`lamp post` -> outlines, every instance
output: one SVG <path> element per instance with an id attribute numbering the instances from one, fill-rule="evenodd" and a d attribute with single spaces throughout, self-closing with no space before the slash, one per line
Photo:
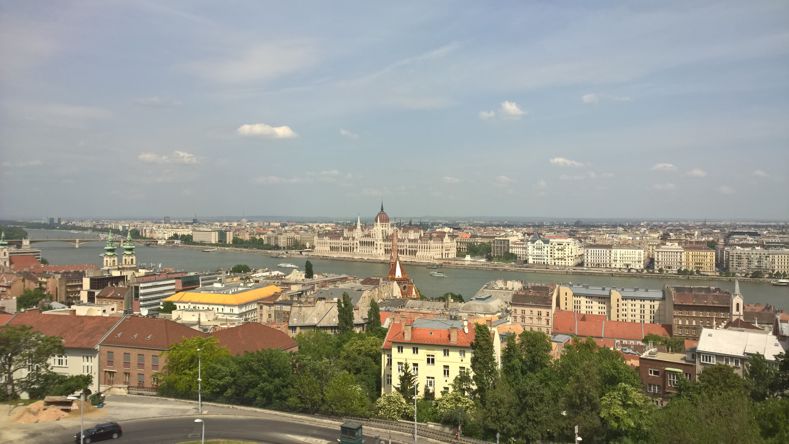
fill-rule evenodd
<path id="1" fill-rule="evenodd" d="M 205 444 L 205 422 L 201 419 L 199 418 L 194 420 L 195 423 L 200 423 L 202 427 L 201 434 L 201 444 Z"/>
<path id="2" fill-rule="evenodd" d="M 417 444 L 418 442 L 417 416 L 417 396 L 418 384 L 419 383 L 415 382 L 414 387 L 414 443 Z"/>
<path id="3" fill-rule="evenodd" d="M 201 348 L 197 348 L 198 356 L 198 380 L 197 378 L 198 384 L 198 406 L 199 414 L 202 415 L 203 413 L 202 405 L 201 386 L 201 380 L 202 382 L 201 373 Z"/>
<path id="4" fill-rule="evenodd" d="M 83 444 L 84 440 L 84 402 L 85 394 L 84 389 L 79 397 L 80 401 L 80 444 Z M 69 396 L 68 399 L 73 400 L 78 399 L 73 396 Z"/>

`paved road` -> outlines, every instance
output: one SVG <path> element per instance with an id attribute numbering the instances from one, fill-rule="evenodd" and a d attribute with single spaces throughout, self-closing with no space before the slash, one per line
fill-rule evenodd
<path id="1" fill-rule="evenodd" d="M 322 425 L 309 425 L 273 419 L 250 417 L 207 416 L 204 418 L 206 427 L 206 439 L 215 439 L 222 438 L 247 440 L 260 443 L 283 444 L 322 444 L 335 443 L 338 436 L 339 428 L 332 428 Z M 145 443 L 176 443 L 188 441 L 200 440 L 201 426 L 191 417 L 177 417 L 126 421 L 121 423 L 124 434 L 119 440 L 105 441 L 119 444 Z M 48 430 L 28 437 L 30 443 L 74 443 L 73 436 L 80 428 L 68 432 L 61 430 Z M 370 436 L 364 442 L 372 444 L 375 440 Z"/>

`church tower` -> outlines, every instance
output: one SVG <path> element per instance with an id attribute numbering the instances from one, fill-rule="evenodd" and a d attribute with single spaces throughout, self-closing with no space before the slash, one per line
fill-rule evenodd
<path id="1" fill-rule="evenodd" d="M 391 251 L 389 269 L 387 279 L 396 282 L 401 292 L 402 297 L 412 299 L 419 299 L 419 294 L 414 284 L 403 267 L 399 260 L 397 231 L 395 230 L 391 235 Z"/>
<path id="2" fill-rule="evenodd" d="M 744 300 L 742 295 L 740 291 L 739 283 L 737 279 L 735 279 L 735 285 L 734 292 L 731 298 L 731 319 L 729 320 L 734 320 L 738 319 L 743 320 L 744 316 Z"/>
<path id="3" fill-rule="evenodd" d="M 136 269 L 137 267 L 135 249 L 136 248 L 132 241 L 131 234 L 129 230 L 126 240 L 122 244 L 123 251 L 122 262 L 122 268 L 127 269 Z"/>
<path id="4" fill-rule="evenodd" d="M 8 246 L 8 242 L 6 241 L 4 232 L 0 232 L 0 268 L 6 268 L 10 267 L 10 254 Z"/>
<path id="5" fill-rule="evenodd" d="M 118 258 L 116 252 L 116 246 L 112 238 L 112 233 L 110 232 L 108 233 L 107 242 L 104 248 L 105 253 L 103 255 L 103 265 L 102 269 L 110 271 L 118 267 Z"/>

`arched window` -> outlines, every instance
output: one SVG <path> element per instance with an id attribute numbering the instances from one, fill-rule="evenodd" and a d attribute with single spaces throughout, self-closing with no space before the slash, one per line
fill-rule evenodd
<path id="1" fill-rule="evenodd" d="M 736 303 L 736 313 L 739 313 L 740 311 L 740 303 L 738 303 L 740 302 Z"/>

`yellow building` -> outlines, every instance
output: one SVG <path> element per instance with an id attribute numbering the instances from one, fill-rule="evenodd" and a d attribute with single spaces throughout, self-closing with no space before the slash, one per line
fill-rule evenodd
<path id="1" fill-rule="evenodd" d="M 614 288 L 573 285 L 567 286 L 563 285 L 558 288 L 557 303 L 560 310 L 576 312 L 577 313 L 602 315 L 613 321 L 655 323 L 667 323 L 670 318 L 669 308 L 665 301 L 664 290 L 648 289 Z"/>
<path id="2" fill-rule="evenodd" d="M 252 322 L 257 320 L 258 301 L 274 296 L 282 290 L 275 285 L 249 287 L 242 285 L 231 285 L 215 284 L 209 287 L 202 287 L 194 290 L 180 292 L 163 300 L 163 302 L 173 302 L 178 310 L 210 310 L 215 312 L 218 319 L 239 322 Z"/>
<path id="3" fill-rule="evenodd" d="M 471 345 L 475 337 L 475 326 L 459 320 L 433 319 L 417 319 L 411 324 L 395 323 L 390 326 L 382 348 L 382 393 L 390 393 L 399 386 L 399 377 L 406 365 L 416 377 L 421 398 L 427 389 L 437 397 L 450 391 L 452 383 L 459 374 L 464 373 L 471 375 L 471 362 L 472 352 Z M 493 344 L 497 362 L 500 362 L 500 337 L 493 328 Z"/>
<path id="4" fill-rule="evenodd" d="M 683 268 L 704 273 L 715 273 L 716 271 L 715 251 L 706 247 L 685 246 L 683 254 Z"/>

